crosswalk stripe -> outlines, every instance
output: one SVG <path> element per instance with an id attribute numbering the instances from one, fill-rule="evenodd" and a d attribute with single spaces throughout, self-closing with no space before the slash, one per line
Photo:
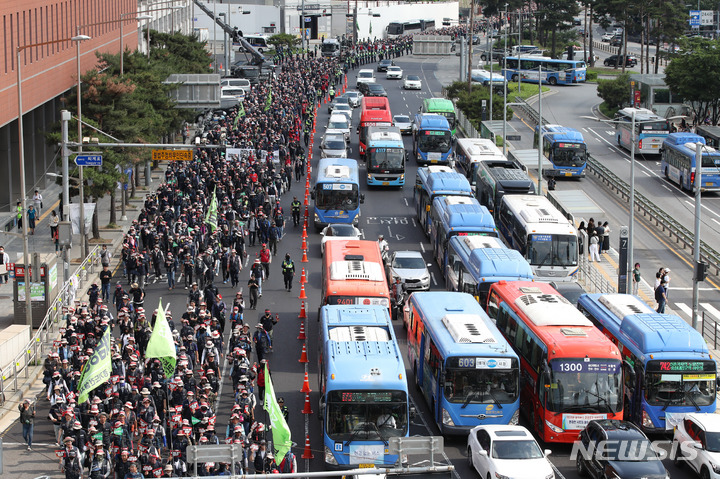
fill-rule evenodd
<path id="1" fill-rule="evenodd" d="M 700 303 L 701 306 L 712 316 L 714 320 L 719 321 L 720 321 L 720 310 L 717 309 L 709 303 Z"/>
<path id="2" fill-rule="evenodd" d="M 689 306 L 684 303 L 674 303 L 674 306 L 678 308 L 686 314 L 691 317 L 692 317 L 692 310 Z"/>

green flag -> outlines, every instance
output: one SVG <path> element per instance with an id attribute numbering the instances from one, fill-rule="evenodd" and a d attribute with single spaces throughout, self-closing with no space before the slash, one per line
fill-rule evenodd
<path id="1" fill-rule="evenodd" d="M 191 421 L 192 425 L 195 425 L 200 422 L 200 419 L 193 417 L 191 417 Z"/>
<path id="2" fill-rule="evenodd" d="M 83 369 L 78 388 L 78 404 L 85 402 L 88 398 L 89 393 L 98 387 L 109 381 L 112 368 L 111 355 L 111 340 L 112 332 L 109 326 L 103 335 L 92 356 L 85 365 Z"/>
<path id="3" fill-rule="evenodd" d="M 266 362 L 264 371 L 265 377 L 265 394 L 263 407 L 268 413 L 272 427 L 273 443 L 276 452 L 275 456 L 279 458 L 283 458 L 292 445 L 291 437 L 291 433 L 283 414 L 277 402 L 268 368 Z"/>
<path id="4" fill-rule="evenodd" d="M 102 440 L 103 438 L 103 433 L 101 432 L 92 436 L 92 438 L 98 440 Z"/>
<path id="5" fill-rule="evenodd" d="M 372 24 L 370 21 L 369 30 L 369 34 L 372 35 Z"/>
<path id="6" fill-rule="evenodd" d="M 205 219 L 205 223 L 209 225 L 213 233 L 217 228 L 217 207 L 216 188 L 215 188 Z"/>
<path id="7" fill-rule="evenodd" d="M 166 378 L 172 378 L 175 370 L 176 362 L 176 353 L 175 344 L 168 323 L 166 319 L 164 310 L 160 300 L 155 326 L 147 345 L 145 354 L 147 358 L 157 358 L 161 361 L 165 374 Z"/>
<path id="8" fill-rule="evenodd" d="M 268 111 L 270 109 L 272 101 L 272 88 L 270 87 L 268 94 L 266 98 L 265 109 L 265 111 Z"/>
<path id="9" fill-rule="evenodd" d="M 237 114 L 236 121 L 240 121 L 237 119 L 244 117 L 246 114 L 243 103 L 241 100 L 239 107 L 238 116 Z"/>
<path id="10" fill-rule="evenodd" d="M 123 426 L 119 427 L 114 430 L 113 431 L 114 434 L 119 436 L 123 435 L 124 431 L 123 430 Z"/>

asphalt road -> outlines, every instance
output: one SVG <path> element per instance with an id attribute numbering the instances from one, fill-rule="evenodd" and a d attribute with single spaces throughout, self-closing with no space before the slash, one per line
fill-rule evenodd
<path id="1" fill-rule="evenodd" d="M 308 319 L 306 325 L 309 362 L 308 366 L 313 414 L 308 418 L 307 431 L 315 458 L 307 461 L 301 459 L 306 431 L 305 416 L 301 413 L 305 395 L 300 392 L 305 368 L 299 361 L 302 344 L 298 339 L 300 303 L 297 284 L 290 293 L 283 290 L 279 259 L 273 263 L 269 280 L 263 284 L 263 295 L 256 311 L 246 310 L 245 320 L 252 325 L 266 307 L 281 317 L 275 330 L 274 351 L 268 358 L 277 395 L 283 396 L 290 410 L 289 423 L 297 449 L 300 470 L 323 470 L 322 445 L 317 410 L 317 310 L 320 299 L 320 266 L 319 235 L 309 231 L 309 263 L 300 263 L 301 230 L 290 225 L 278 251 L 280 259 L 287 251 L 295 261 L 299 277 L 302 266 L 307 270 Z M 360 188 L 366 193 L 360 225 L 366 239 L 373 240 L 382 232 L 393 250 L 409 249 L 422 251 L 427 262 L 432 264 L 432 289 L 444 289 L 444 282 L 429 252 L 429 243 L 416 225 L 412 193 L 417 165 L 412 158 L 408 163 L 405 188 L 399 189 L 374 189 L 369 192 L 363 183 Z M 589 134 L 590 151 L 619 171 L 628 166 L 623 154 L 608 148 L 603 152 L 602 130 L 598 131 L 598 124 L 577 117 L 590 114 L 592 106 L 599 102 L 592 84 L 555 88 L 558 93 L 547 97 L 543 109 L 547 119 L 581 128 L 593 129 L 599 135 Z M 51 444 L 52 430 L 46 419 L 47 401 L 40 401 L 35 432 L 36 449 L 29 454 L 16 444 L 22 442 L 20 425 L 16 424 L 4 437 L 6 457 L 10 453 L 15 464 L 11 473 L 19 479 L 48 475 L 59 477 Z M 646 278 L 652 283 L 651 274 L 658 265 L 670 265 L 674 271 L 671 303 L 686 299 L 690 275 L 685 254 L 676 252 L 662 235 L 637 225 L 636 258 L 642 263 Z M 408 74 L 418 74 L 423 80 L 423 91 L 407 93 L 400 88 L 401 82 L 384 80 L 384 73 L 377 74 L 379 83 L 385 84 L 393 113 L 416 113 L 422 100 L 441 89 L 436 77 L 437 59 L 401 58 L 395 61 Z M 616 247 L 618 226 L 627 222 L 627 208 L 589 179 L 559 183 L 557 188 L 582 188 L 604 208 L 613 227 L 612 244 Z M 168 291 L 166 285 L 159 283 L 147 287 L 146 309 L 154 309 L 161 298 L 179 318 L 186 303 L 187 292 L 183 288 Z M 638 184 L 649 188 L 646 194 L 663 202 L 673 214 L 688 215 L 678 196 L 658 186 L 658 180 L 648 172 L 647 176 L 640 173 Z M 445 438 L 445 455 L 457 468 L 453 478 L 476 477 L 468 468 L 465 455 L 465 438 Z M 423 400 L 414 387 L 410 387 L 411 396 L 420 414 L 412 422 L 411 435 L 437 435 L 438 431 Z M 577 478 L 574 463 L 568 459 L 569 446 L 543 445 L 553 450 L 551 460 L 558 468 L 558 477 Z M 217 429 L 224 432 L 232 402 L 231 386 L 224 383 L 221 391 Z M 293 184 L 292 191 L 281 199 L 288 212 L 293 194 L 302 199 L 304 180 Z M 315 144 L 319 144 L 328 116 L 324 105 L 319 111 Z M 521 121 L 513 120 L 512 124 L 522 134 L 522 143 L 531 142 L 530 130 Z M 404 331 L 398 322 L 396 331 L 403 353 L 407 351 Z M 220 293 L 230 303 L 234 295 L 233 289 L 220 283 Z M 671 464 L 666 465 L 674 477 L 686 477 L 687 471 L 677 475 Z M 352 134 L 352 150 L 357 153 L 357 136 Z M 352 71 L 348 78 L 348 86 L 353 87 L 355 76 Z M 712 301 L 717 301 L 717 290 L 702 295 L 712 295 Z M 411 150 L 411 137 L 406 137 L 406 149 Z M 259 247 L 249 249 L 252 260 Z M 313 164 L 320 152 L 315 147 Z M 261 419 L 265 413 L 258 408 L 257 413 Z M 408 381 L 414 381 L 412 374 L 408 371 Z M 414 463 L 427 458 L 411 458 Z M 248 274 L 246 269 L 241 276 L 247 280 Z M 354 120 L 356 124 L 360 112 L 356 112 Z M 223 378 L 229 373 L 224 367 Z"/>

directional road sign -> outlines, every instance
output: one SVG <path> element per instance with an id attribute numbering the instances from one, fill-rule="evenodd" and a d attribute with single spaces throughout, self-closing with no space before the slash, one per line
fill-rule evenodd
<path id="1" fill-rule="evenodd" d="M 98 154 L 85 154 L 81 155 L 76 155 L 75 162 L 77 166 L 89 167 L 102 166 L 102 155 Z"/>
<path id="2" fill-rule="evenodd" d="M 193 157 L 192 150 L 186 149 L 181 150 L 152 150 L 152 161 L 191 161 Z"/>
<path id="3" fill-rule="evenodd" d="M 701 11 L 699 10 L 690 10 L 689 15 L 690 15 L 690 19 L 689 24 L 694 27 L 699 27 L 701 23 Z"/>

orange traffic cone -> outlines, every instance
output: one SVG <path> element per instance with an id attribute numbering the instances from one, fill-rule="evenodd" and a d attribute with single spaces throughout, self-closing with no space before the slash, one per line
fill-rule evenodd
<path id="1" fill-rule="evenodd" d="M 301 273 L 300 284 L 303 285 L 307 283 L 305 268 L 303 266 Z"/>
<path id="2" fill-rule="evenodd" d="M 299 358 L 299 362 L 304 363 L 308 363 L 307 351 L 305 343 L 304 342 L 303 346 L 300 359 Z"/>
<path id="3" fill-rule="evenodd" d="M 303 249 L 303 254 L 301 260 L 301 262 L 306 263 L 308 262 L 307 252 L 306 248 L 304 251 Z M 300 299 L 308 299 L 305 295 L 304 285 L 302 285 L 301 288 L 301 292 L 299 298 Z"/>
<path id="4" fill-rule="evenodd" d="M 302 238 L 306 238 L 308 237 L 307 230 L 306 228 L 303 228 Z"/>
<path id="5" fill-rule="evenodd" d="M 311 409 L 309 393 L 307 393 L 306 392 L 304 409 L 302 410 L 302 414 L 313 414 L 313 412 Z"/>
<path id="6" fill-rule="evenodd" d="M 297 338 L 299 340 L 305 340 L 306 338 L 304 323 L 304 321 L 301 321 L 301 323 L 299 335 Z M 304 310 L 304 302 L 302 303 L 303 305 L 303 312 Z"/>
<path id="7" fill-rule="evenodd" d="M 298 317 L 300 319 L 307 319 L 307 315 L 306 310 L 305 301 L 301 301 L 301 310 Z M 302 337 L 298 337 L 298 339 L 305 339 L 304 332 L 304 321 L 301 326 L 301 336 L 304 336 Z"/>
<path id="8" fill-rule="evenodd" d="M 302 250 L 306 250 L 307 248 L 307 237 L 303 237 L 302 240 L 301 248 Z"/>
<path id="9" fill-rule="evenodd" d="M 306 434 L 306 438 L 304 452 L 301 457 L 301 458 L 306 459 L 312 459 L 315 457 L 313 456 L 310 444 L 309 434 Z"/>
<path id="10" fill-rule="evenodd" d="M 300 294 L 298 299 L 307 299 L 306 293 L 305 291 L 305 287 L 304 283 L 301 287 Z M 305 250 L 303 253 L 303 258 L 306 260 L 303 262 L 307 262 L 307 258 Z"/>
<path id="11" fill-rule="evenodd" d="M 304 227 L 306 227 L 307 229 L 308 223 L 308 218 L 307 213 L 304 218 Z M 308 210 L 306 207 L 306 214 Z"/>
<path id="12" fill-rule="evenodd" d="M 309 206 L 309 193 L 306 189 L 306 192 L 304 198 L 304 206 Z"/>
<path id="13" fill-rule="evenodd" d="M 302 388 L 300 392 L 308 393 L 312 391 L 309 386 L 309 381 L 308 374 L 309 373 L 305 372 L 304 381 Z"/>

